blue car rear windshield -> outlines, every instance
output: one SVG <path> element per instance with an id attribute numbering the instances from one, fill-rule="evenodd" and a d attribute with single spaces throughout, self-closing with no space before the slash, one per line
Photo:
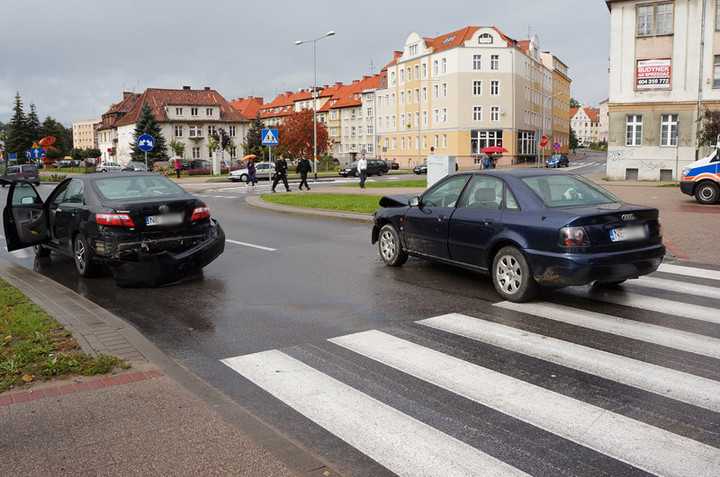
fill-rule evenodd
<path id="1" fill-rule="evenodd" d="M 607 191 L 586 180 L 580 176 L 559 174 L 554 175 L 536 176 L 522 178 L 523 181 L 547 207 L 586 206 L 614 203 L 621 203 L 622 201 Z"/>
<path id="2" fill-rule="evenodd" d="M 168 179 L 159 175 L 152 175 L 134 176 L 129 174 L 127 177 L 115 177 L 97 180 L 94 183 L 96 188 L 103 197 L 110 200 L 123 199 L 146 198 L 155 198 L 171 196 L 177 196 L 185 194 L 184 190 Z"/>

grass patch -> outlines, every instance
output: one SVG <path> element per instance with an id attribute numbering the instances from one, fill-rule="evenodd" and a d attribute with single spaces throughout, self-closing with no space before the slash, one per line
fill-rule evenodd
<path id="1" fill-rule="evenodd" d="M 5 281 L 0 279 L 0 392 L 19 386 L 28 384 L 37 379 L 47 379 L 78 374 L 87 376 L 108 373 L 116 366 L 125 369 L 131 367 L 125 360 L 111 356 L 101 355 L 96 358 L 81 352 L 77 342 L 68 331 L 41 308 L 28 299 L 25 295 Z"/>
<path id="2" fill-rule="evenodd" d="M 416 187 L 423 188 L 427 187 L 427 179 L 420 179 L 418 180 L 390 181 L 384 182 L 366 182 L 365 186 L 369 188 L 401 188 L 405 187 L 412 188 Z M 336 187 L 353 187 L 357 188 L 359 186 L 356 184 L 343 184 Z"/>
<path id="3" fill-rule="evenodd" d="M 673 183 L 669 184 L 663 184 L 656 187 L 666 187 L 679 188 L 680 186 L 680 185 L 676 183 Z"/>
<path id="4" fill-rule="evenodd" d="M 345 194 L 307 194 L 303 195 L 285 194 L 267 194 L 262 196 L 262 199 L 271 203 L 301 207 L 339 211 L 367 213 L 371 213 L 380 208 L 379 203 L 380 197 L 376 196 Z"/>

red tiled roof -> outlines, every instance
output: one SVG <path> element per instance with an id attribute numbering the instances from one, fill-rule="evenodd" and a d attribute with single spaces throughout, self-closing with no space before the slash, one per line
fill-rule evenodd
<path id="1" fill-rule="evenodd" d="M 335 104 L 331 105 L 329 109 L 357 106 L 362 104 L 362 92 L 371 89 L 377 89 L 380 84 L 381 75 L 374 75 L 372 76 L 366 76 L 361 80 L 355 80 L 351 86 L 345 91 L 343 97 L 339 98 Z"/>
<path id="2" fill-rule="evenodd" d="M 203 119 L 202 122 L 249 122 L 249 120 L 238 111 L 216 91 L 209 88 L 201 90 L 184 89 L 178 90 L 149 88 L 143 92 L 128 112 L 118 121 L 113 125 L 118 126 L 136 121 L 145 102 L 151 107 L 158 122 L 169 122 L 164 106 L 168 105 L 189 106 L 193 105 L 200 106 L 220 106 L 220 117 L 216 120 Z"/>
<path id="3" fill-rule="evenodd" d="M 235 100 L 231 100 L 229 103 L 245 117 L 251 119 L 256 117 L 257 113 L 260 109 L 263 104 L 263 97 L 258 98 L 251 96 L 247 98 L 239 98 Z"/>
<path id="4" fill-rule="evenodd" d="M 599 120 L 598 115 L 599 117 L 599 111 L 597 108 L 587 107 L 583 108 L 585 112 L 588 116 L 589 117 L 591 122 L 598 122 Z"/>
<path id="5" fill-rule="evenodd" d="M 112 106 L 107 112 L 102 115 L 103 121 L 102 125 L 97 129 L 100 130 L 111 128 L 115 126 L 132 108 L 140 97 L 139 93 L 124 92 L 122 101 Z"/>

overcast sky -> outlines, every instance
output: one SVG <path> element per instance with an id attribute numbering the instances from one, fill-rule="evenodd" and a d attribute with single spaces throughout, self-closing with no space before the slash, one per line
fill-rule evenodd
<path id="1" fill-rule="evenodd" d="M 494 26 L 511 38 L 522 40 L 537 34 L 542 51 L 550 51 L 568 65 L 573 97 L 584 104 L 596 105 L 608 95 L 609 13 L 603 0 L 505 0 L 499 1 L 441 0 L 334 2 L 277 0 L 272 2 L 233 0 L 133 0 L 111 1 L 85 0 L 6 0 L 0 6 L 0 37 L 4 38 L 0 50 L 0 121 L 7 122 L 12 118 L 15 93 L 19 91 L 26 114 L 34 102 L 41 121 L 49 115 L 69 127 L 72 121 L 98 119 L 112 104 L 121 101 L 123 91 L 141 92 L 148 88 L 181 89 L 184 84 L 198 90 L 209 85 L 229 100 L 252 95 L 270 101 L 279 93 L 311 87 L 313 80 L 313 43 L 295 46 L 295 40 L 313 40 L 333 30 L 337 35 L 317 41 L 317 84 L 347 83 L 378 71 L 391 61 L 393 50 L 401 50 L 408 35 L 414 31 L 424 37 L 434 37 L 470 26 Z"/>

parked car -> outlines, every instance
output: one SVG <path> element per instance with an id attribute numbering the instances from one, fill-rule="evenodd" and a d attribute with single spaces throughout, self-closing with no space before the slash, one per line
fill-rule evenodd
<path id="1" fill-rule="evenodd" d="M 550 156 L 546 161 L 545 167 L 553 167 L 558 168 L 563 166 L 568 167 L 569 163 L 569 160 L 566 154 L 556 153 Z"/>
<path id="2" fill-rule="evenodd" d="M 389 168 L 385 161 L 373 159 L 367 159 L 367 171 L 366 169 L 367 176 L 376 175 L 381 176 L 389 171 Z M 357 162 L 354 162 L 344 167 L 343 167 L 338 170 L 339 175 L 346 177 L 351 175 L 356 177 L 360 176 L 357 170 Z"/>
<path id="3" fill-rule="evenodd" d="M 96 167 L 96 172 L 119 172 L 123 171 L 123 166 L 118 163 L 114 162 L 102 162 Z"/>
<path id="4" fill-rule="evenodd" d="M 70 160 L 60 160 L 55 162 L 55 167 L 60 168 L 69 168 L 74 167 L 74 162 Z"/>
<path id="5" fill-rule="evenodd" d="M 392 170 L 399 170 L 399 163 L 398 163 L 394 161 L 387 161 L 387 160 L 385 161 L 388 166 L 389 169 Z"/>
<path id="6" fill-rule="evenodd" d="M 202 160 L 194 160 L 190 161 L 190 169 L 208 168 L 212 168 L 212 164 L 210 161 Z"/>
<path id="7" fill-rule="evenodd" d="M 151 173 L 125 174 L 94 173 L 65 179 L 52 192 L 44 202 L 33 185 L 23 182 L 14 182 L 10 189 L 3 217 L 8 251 L 33 246 L 37 256 L 44 257 L 53 252 L 72 257 L 80 277 L 94 277 L 104 265 L 110 268 L 119 286 L 155 286 L 172 282 L 210 263 L 224 251 L 225 235 L 218 222 L 211 218 L 209 209 L 201 200 L 193 196 L 164 176 Z"/>
<path id="8" fill-rule="evenodd" d="M 256 172 L 256 177 L 258 180 L 265 179 L 269 179 L 275 172 L 275 168 L 274 163 L 262 162 L 255 164 Z M 245 164 L 243 168 L 234 170 L 229 172 L 228 175 L 229 180 L 233 182 L 247 182 L 248 178 L 248 172 L 247 167 Z M 270 173 L 268 173 L 268 168 L 270 169 Z"/>
<path id="9" fill-rule="evenodd" d="M 413 169 L 413 172 L 418 175 L 427 173 L 427 165 L 426 163 L 424 164 L 415 166 Z"/>
<path id="10" fill-rule="evenodd" d="M 658 210 L 654 208 L 628 204 L 581 176 L 535 169 L 499 170 L 495 169 L 452 174 L 439 181 L 420 196 L 387 196 L 380 200 L 381 209 L 374 213 L 372 243 L 378 243 L 381 258 L 389 266 L 400 266 L 411 256 L 432 259 L 489 274 L 498 293 L 506 300 L 517 302 L 529 301 L 540 289 L 591 284 L 614 285 L 655 271 L 665 256 Z"/>
<path id="11" fill-rule="evenodd" d="M 155 161 L 152 168 L 153 172 L 159 171 L 162 170 L 166 170 L 171 169 L 171 165 L 169 161 Z"/>
<path id="12" fill-rule="evenodd" d="M 0 177 L 0 183 L 3 187 L 12 181 L 22 179 L 35 184 L 36 186 L 40 184 L 40 178 L 37 166 L 30 164 L 21 164 L 19 165 L 12 165 L 7 167 L 7 168 Z"/>
<path id="13" fill-rule="evenodd" d="M 141 162 L 133 161 L 124 166 L 123 171 L 126 172 L 147 172 L 147 168 L 145 164 L 146 163 Z"/>

